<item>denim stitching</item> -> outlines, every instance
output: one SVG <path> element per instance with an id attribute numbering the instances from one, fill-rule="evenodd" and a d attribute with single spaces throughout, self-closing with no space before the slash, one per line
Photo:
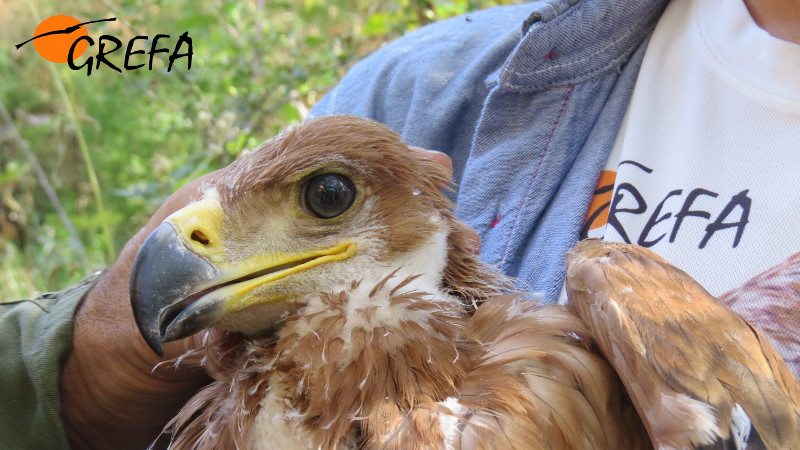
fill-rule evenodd
<path id="1" fill-rule="evenodd" d="M 617 66 L 621 63 L 627 60 L 628 56 L 622 56 L 613 60 L 608 64 L 604 66 L 565 80 L 560 80 L 544 84 L 517 84 L 511 83 L 503 84 L 502 87 L 506 89 L 529 91 L 569 86 L 582 83 L 604 74 L 612 67 Z"/>
<path id="2" fill-rule="evenodd" d="M 545 68 L 528 72 L 518 72 L 510 68 L 506 69 L 509 73 L 516 75 L 534 75 L 565 67 L 567 67 L 582 63 L 588 60 L 593 59 L 600 55 L 610 52 L 610 48 L 617 46 L 617 44 L 625 39 L 628 35 L 633 33 L 633 29 L 629 29 L 626 33 L 617 40 L 613 41 L 603 48 L 580 59 L 561 64 L 553 65 L 549 65 Z"/>
<path id="3" fill-rule="evenodd" d="M 558 125 L 573 91 L 573 87 L 569 87 L 564 101 L 553 126 L 544 150 L 526 190 L 525 194 L 521 200 L 514 217 L 514 220 L 508 232 L 502 256 L 498 264 L 498 268 L 502 268 L 507 256 L 514 231 L 518 222 L 523 209 L 529 198 L 534 183 L 538 176 L 539 171 L 548 152 L 549 146 L 553 139 Z"/>
<path id="4" fill-rule="evenodd" d="M 626 32 L 618 39 L 613 41 L 596 52 L 592 53 L 581 59 L 556 65 L 549 65 L 545 68 L 528 72 L 518 72 L 509 67 L 504 70 L 514 75 L 533 75 L 565 67 L 567 67 L 582 63 L 603 54 L 608 53 L 610 48 L 615 46 L 635 31 L 639 31 L 639 24 L 648 20 L 648 16 L 645 16 L 645 18 L 641 19 L 633 26 L 629 27 L 627 32 Z M 569 13 L 569 9 L 560 17 L 566 17 Z"/>

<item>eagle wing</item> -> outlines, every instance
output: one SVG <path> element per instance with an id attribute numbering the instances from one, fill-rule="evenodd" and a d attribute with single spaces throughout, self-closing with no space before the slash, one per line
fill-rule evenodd
<path id="1" fill-rule="evenodd" d="M 470 413 L 462 416 L 465 420 L 457 448 L 538 448 L 549 449 L 616 448 L 623 449 L 646 448 L 649 444 L 646 432 L 619 379 L 601 355 L 592 349 L 587 329 L 575 315 L 559 305 L 545 305 L 509 295 L 486 300 L 471 318 L 469 325 L 482 345 L 482 353 L 460 387 L 460 404 Z"/>
<path id="2" fill-rule="evenodd" d="M 730 442 L 740 449 L 749 442 L 751 446 L 760 439 L 767 448 L 792 448 L 800 445 L 799 385 L 779 355 L 762 334 L 727 306 L 717 300 L 688 275 L 649 250 L 636 246 L 587 240 L 579 243 L 567 256 L 567 290 L 570 307 L 585 321 L 597 343 L 624 383 L 656 447 L 686 448 Z"/>

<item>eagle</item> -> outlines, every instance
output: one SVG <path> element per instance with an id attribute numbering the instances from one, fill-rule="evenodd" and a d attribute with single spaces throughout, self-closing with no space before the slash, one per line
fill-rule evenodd
<path id="1" fill-rule="evenodd" d="M 575 247 L 567 264 L 570 305 L 541 304 L 514 290 L 512 282 L 481 261 L 471 248 L 471 233 L 453 212 L 454 206 L 441 189 L 450 181 L 445 168 L 412 152 L 399 135 L 378 122 L 350 116 L 324 116 L 286 130 L 235 162 L 205 186 L 197 200 L 168 217 L 147 239 L 138 253 L 131 277 L 131 300 L 137 325 L 148 345 L 160 355 L 162 343 L 204 332 L 204 347 L 184 356 L 198 356 L 214 380 L 192 398 L 165 428 L 171 448 L 336 449 L 497 449 L 651 448 L 735 441 L 745 417 L 758 415 L 744 398 L 727 396 L 722 400 L 697 397 L 688 409 L 706 401 L 695 414 L 671 419 L 674 440 L 663 440 L 659 423 L 672 405 L 646 403 L 670 392 L 662 387 L 680 374 L 648 369 L 653 353 L 669 368 L 677 365 L 674 345 L 662 339 L 649 339 L 643 349 L 613 338 L 627 339 L 632 327 L 650 332 L 661 318 L 624 315 L 640 304 L 661 307 L 657 297 L 626 295 L 637 279 L 633 272 L 625 285 L 602 285 L 602 276 L 628 264 L 601 253 L 617 249 L 593 240 L 600 248 Z M 774 412 L 790 430 L 797 430 L 796 383 L 781 368 L 782 361 L 767 343 L 761 346 L 777 389 L 789 397 L 784 411 Z M 684 383 L 676 401 L 699 395 L 696 384 Z M 676 268 L 661 266 L 643 274 L 667 279 Z M 717 382 L 736 391 L 736 373 Z M 618 359 L 617 351 L 634 352 L 641 360 Z M 754 419 L 754 436 L 772 433 Z M 658 259 L 648 254 L 640 263 L 650 270 Z M 613 304 L 617 316 L 599 316 Z M 696 418 L 707 419 L 698 435 Z M 631 303 L 617 301 L 618 289 Z M 761 407 L 778 399 L 761 397 Z"/>

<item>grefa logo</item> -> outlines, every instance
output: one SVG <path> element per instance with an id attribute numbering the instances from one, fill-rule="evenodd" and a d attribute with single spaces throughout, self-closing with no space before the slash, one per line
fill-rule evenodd
<path id="1" fill-rule="evenodd" d="M 171 38 L 169 34 L 157 34 L 151 39 L 149 51 L 137 47 L 137 41 L 147 42 L 150 36 L 137 36 L 129 40 L 124 50 L 124 58 L 121 64 L 115 63 L 108 59 L 109 55 L 122 49 L 123 45 L 122 41 L 114 36 L 103 34 L 96 42 L 88 33 L 86 25 L 101 22 L 115 22 L 117 17 L 82 22 L 70 16 L 58 15 L 43 20 L 34 31 L 32 38 L 14 46 L 18 49 L 32 41 L 39 55 L 54 63 L 67 63 L 72 70 L 86 69 L 87 77 L 92 74 L 93 69 L 98 70 L 104 65 L 120 73 L 124 70 L 137 70 L 147 65 L 149 71 L 153 69 L 153 55 L 160 53 L 169 53 L 169 60 L 167 71 L 171 71 L 176 60 L 186 58 L 186 68 L 190 71 L 193 52 L 192 40 L 188 35 L 188 30 L 179 36 L 172 49 L 160 47 Z M 94 47 L 95 56 L 89 56 L 80 64 L 76 64 L 76 60 L 90 47 Z"/>

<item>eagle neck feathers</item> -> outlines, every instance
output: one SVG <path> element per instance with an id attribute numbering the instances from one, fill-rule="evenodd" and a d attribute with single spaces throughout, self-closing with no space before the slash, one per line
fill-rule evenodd
<path id="1" fill-rule="evenodd" d="M 303 447 L 335 448 L 342 442 L 365 442 L 397 428 L 411 409 L 422 404 L 434 405 L 450 396 L 465 374 L 470 355 L 462 355 L 465 324 L 468 318 L 460 302 L 448 294 L 422 286 L 418 276 L 398 276 L 396 270 L 375 283 L 353 282 L 344 289 L 310 296 L 302 301 L 296 314 L 286 318 L 286 323 L 276 336 L 244 339 L 239 334 L 209 341 L 205 361 L 217 380 L 195 397 L 173 421 L 176 435 L 173 446 L 246 448 L 266 438 L 274 447 L 275 439 L 289 439 L 284 448 Z M 419 436 L 432 430 L 410 430 Z"/>

